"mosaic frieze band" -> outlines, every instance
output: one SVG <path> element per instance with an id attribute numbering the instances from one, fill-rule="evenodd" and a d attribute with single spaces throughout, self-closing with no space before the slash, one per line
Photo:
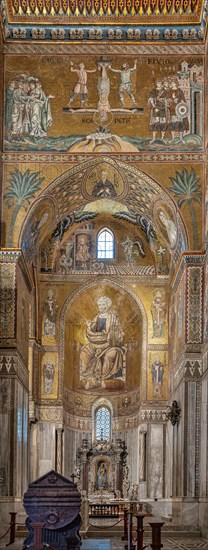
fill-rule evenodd
<path id="1" fill-rule="evenodd" d="M 17 377 L 24 386 L 28 389 L 29 375 L 28 371 L 26 367 L 23 363 L 20 357 L 16 355 L 10 355 L 8 351 L 8 354 L 2 355 L 0 355 L 0 376 L 3 377 L 9 378 L 10 377 Z"/>
<path id="2" fill-rule="evenodd" d="M 198 343 L 202 342 L 203 334 L 203 323 L 202 319 L 203 305 L 203 267 L 191 267 L 191 265 L 188 269 L 187 291 L 188 295 L 187 300 L 187 342 L 194 343 Z"/>

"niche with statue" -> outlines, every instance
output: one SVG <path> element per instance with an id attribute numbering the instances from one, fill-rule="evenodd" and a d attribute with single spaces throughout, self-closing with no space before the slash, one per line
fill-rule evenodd
<path id="1" fill-rule="evenodd" d="M 117 439 L 114 446 L 112 442 L 102 441 L 96 441 L 91 447 L 87 439 L 83 439 L 81 448 L 78 449 L 77 454 L 77 470 L 79 473 L 79 478 L 78 485 L 80 490 L 86 492 L 86 495 L 91 499 L 107 498 L 114 499 L 125 498 L 125 488 L 127 467 L 126 465 L 127 451 L 125 442 Z"/>

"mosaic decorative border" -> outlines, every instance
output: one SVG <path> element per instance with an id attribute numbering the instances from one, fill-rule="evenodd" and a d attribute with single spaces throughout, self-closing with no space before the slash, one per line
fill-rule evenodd
<path id="1" fill-rule="evenodd" d="M 181 55 L 200 56 L 205 54 L 205 45 L 203 44 L 167 44 L 134 44 L 134 43 L 122 45 L 122 44 L 74 44 L 67 44 L 59 43 L 58 52 L 59 50 L 59 55 L 107 55 L 122 55 L 138 56 L 143 55 L 154 56 Z M 4 54 L 28 55 L 53 55 L 57 54 L 57 44 L 39 43 L 40 44 L 18 43 L 11 43 L 13 42 L 4 44 Z"/>
<path id="2" fill-rule="evenodd" d="M 31 163 L 29 162 L 49 164 L 56 162 L 63 164 L 76 163 L 84 162 L 89 160 L 93 160 L 94 155 L 90 154 L 68 153 L 40 153 L 30 152 L 26 153 L 18 152 L 6 152 L 1 156 L 4 163 L 14 164 L 19 163 Z M 118 154 L 109 153 L 109 158 L 113 159 L 114 158 L 118 161 L 128 162 L 129 163 L 137 161 L 150 163 L 155 162 L 173 163 L 178 162 L 204 162 L 206 159 L 204 153 L 147 153 L 137 152 L 129 154 L 124 153 Z M 98 157 L 98 153 L 96 153 L 96 158 Z"/>
<path id="3" fill-rule="evenodd" d="M 187 272 L 187 311 L 186 334 L 186 341 L 192 343 L 201 343 L 203 336 L 203 267 L 199 266 L 189 266 Z"/>
<path id="4" fill-rule="evenodd" d="M 0 338 L 15 338 L 15 312 L 16 290 L 16 266 L 14 262 L 2 262 L 1 260 L 0 267 Z"/>
<path id="5" fill-rule="evenodd" d="M 79 21 L 84 24 L 86 16 L 91 23 L 92 16 L 97 23 L 106 20 L 109 22 L 122 23 L 122 15 L 128 22 L 128 18 L 131 23 L 140 19 L 141 24 L 149 23 L 150 17 L 153 24 L 163 23 L 167 20 L 170 25 L 177 23 L 199 23 L 201 19 L 201 14 L 203 7 L 203 0 L 149 0 L 149 3 L 145 0 L 107 0 L 54 0 L 53 3 L 49 0 L 7 0 L 7 7 L 10 21 L 19 21 L 33 22 L 41 18 L 41 22 L 49 20 L 50 24 L 54 24 L 55 19 L 58 24 L 66 21 L 68 16 L 75 25 Z"/>

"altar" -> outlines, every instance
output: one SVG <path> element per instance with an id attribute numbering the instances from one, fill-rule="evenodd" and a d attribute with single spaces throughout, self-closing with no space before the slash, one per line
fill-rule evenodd
<path id="1" fill-rule="evenodd" d="M 116 439 L 115 445 L 111 441 L 97 440 L 91 447 L 87 439 L 83 439 L 81 448 L 78 449 L 77 458 L 78 485 L 81 492 L 85 494 L 89 501 L 93 511 L 98 510 L 95 506 L 114 504 L 113 515 L 117 509 L 115 503 L 116 499 L 118 500 L 127 498 L 128 476 L 128 468 L 126 463 L 127 453 L 126 443 L 120 439 Z M 107 512 L 107 508 L 105 508 L 104 516 Z"/>

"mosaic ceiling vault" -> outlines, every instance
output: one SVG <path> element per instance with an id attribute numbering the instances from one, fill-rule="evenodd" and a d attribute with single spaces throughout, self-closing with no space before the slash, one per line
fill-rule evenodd
<path id="1" fill-rule="evenodd" d="M 3 29 L 4 40 L 21 41 L 96 41 L 137 42 L 143 41 L 147 42 L 152 41 L 182 41 L 189 42 L 204 41 L 205 37 L 207 2 L 202 0 L 0 0 L 1 14 L 1 21 Z"/>

